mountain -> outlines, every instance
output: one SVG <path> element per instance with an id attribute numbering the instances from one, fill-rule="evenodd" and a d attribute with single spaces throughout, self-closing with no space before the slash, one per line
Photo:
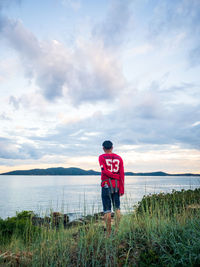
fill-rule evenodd
<path id="1" fill-rule="evenodd" d="M 141 173 L 125 172 L 125 175 L 128 176 L 200 176 L 200 174 L 185 173 L 179 174 L 171 174 L 160 171 L 156 172 L 151 172 Z"/>
<path id="2" fill-rule="evenodd" d="M 57 168 L 39 169 L 25 170 L 18 170 L 5 173 L 1 174 L 2 175 L 100 175 L 100 172 L 98 172 L 91 170 L 85 170 L 78 168 L 72 168 L 74 167 L 66 168 L 59 167 Z"/>
<path id="3" fill-rule="evenodd" d="M 126 174 L 125 172 L 126 176 L 169 176 L 170 174 L 163 172 L 154 172 L 140 173 L 126 172 Z"/>
<path id="4" fill-rule="evenodd" d="M 18 170 L 0 174 L 1 175 L 99 175 L 102 173 L 92 170 L 85 170 L 78 168 L 72 167 L 68 168 L 58 167 L 56 168 L 41 169 L 23 170 Z M 128 176 L 200 176 L 200 174 L 182 173 L 184 174 L 170 174 L 163 172 L 159 171 L 157 172 L 137 173 L 129 172 L 125 172 L 125 175 Z"/>

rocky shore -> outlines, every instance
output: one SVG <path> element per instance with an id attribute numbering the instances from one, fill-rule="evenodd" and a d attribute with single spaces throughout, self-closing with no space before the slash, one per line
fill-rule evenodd
<path id="1" fill-rule="evenodd" d="M 52 212 L 50 216 L 41 217 L 34 214 L 31 215 L 32 224 L 36 226 L 45 226 L 49 228 L 57 228 L 61 226 L 62 226 L 65 228 L 69 228 L 73 226 L 79 226 L 87 224 L 91 222 L 100 221 L 98 220 L 103 220 L 103 217 L 104 213 L 102 212 L 92 214 L 94 215 L 89 215 L 81 217 L 81 218 L 70 221 L 69 218 L 68 214 L 64 214 L 59 212 Z M 114 213 L 112 213 L 111 216 L 114 217 Z"/>

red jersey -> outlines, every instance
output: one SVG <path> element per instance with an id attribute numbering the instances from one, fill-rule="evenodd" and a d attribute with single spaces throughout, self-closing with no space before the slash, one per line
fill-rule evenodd
<path id="1" fill-rule="evenodd" d="M 109 154 L 103 154 L 99 156 L 99 162 L 101 169 L 101 179 L 102 181 L 101 186 L 104 187 L 105 183 L 107 183 L 109 187 L 110 185 L 107 179 L 111 178 L 111 180 L 113 188 L 115 188 L 115 180 L 117 180 L 117 186 L 119 189 L 119 194 L 122 195 L 124 194 L 124 169 L 123 162 L 122 158 L 119 155 L 112 153 Z"/>

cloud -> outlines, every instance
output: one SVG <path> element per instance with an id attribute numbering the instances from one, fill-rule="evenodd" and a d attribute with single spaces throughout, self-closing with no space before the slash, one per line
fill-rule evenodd
<path id="1" fill-rule="evenodd" d="M 150 26 L 150 30 L 156 35 L 159 35 L 164 32 L 176 32 L 184 29 L 186 31 L 190 31 L 190 33 L 192 29 L 195 31 L 199 31 L 199 27 L 197 24 L 198 20 L 199 22 L 200 12 L 200 5 L 199 1 L 193 0 L 180 0 L 182 1 L 177 0 L 173 1 L 173 4 L 170 2 L 166 0 L 162 1 L 159 1 L 154 5 L 153 10 L 153 14 Z"/>
<path id="2" fill-rule="evenodd" d="M 200 121 L 197 121 L 190 126 L 194 127 L 199 126 L 200 125 Z"/>
<path id="3" fill-rule="evenodd" d="M 30 80 L 30 77 L 39 86 L 41 94 L 48 100 L 51 101 L 64 96 L 69 99 L 72 103 L 78 103 L 103 100 L 114 98 L 125 85 L 125 80 L 122 73 L 122 68 L 114 54 L 110 53 L 100 41 L 90 42 L 79 41 L 73 51 L 55 40 L 50 42 L 41 42 L 28 30 L 23 25 L 20 21 L 16 21 L 1 17 L 0 31 L 9 43 L 19 54 L 22 60 L 26 74 Z"/>
<path id="4" fill-rule="evenodd" d="M 6 138 L 0 137 L 0 158 L 7 159 L 39 159 L 42 155 L 42 154 L 34 145 L 27 143 L 20 144 L 15 142 L 15 140 L 13 140 L 10 138 Z"/>
<path id="5" fill-rule="evenodd" d="M 9 104 L 13 105 L 16 110 L 19 109 L 20 103 L 21 102 L 19 98 L 18 100 L 15 96 L 10 96 L 9 100 Z"/>
<path id="6" fill-rule="evenodd" d="M 174 145 L 182 149 L 200 149 L 199 142 L 199 134 L 200 128 L 199 124 L 200 108 L 200 104 L 195 103 L 193 104 L 185 102 L 177 104 L 175 100 L 177 95 L 173 93 L 172 87 L 166 88 L 161 90 L 161 86 L 157 81 L 157 86 L 150 84 L 146 93 L 139 90 L 132 90 L 132 94 L 128 93 L 129 101 L 124 102 L 120 100 L 116 105 L 116 109 L 106 114 L 101 111 L 94 113 L 89 117 L 67 122 L 67 124 L 59 123 L 56 124 L 42 134 L 35 134 L 35 131 L 29 132 L 27 137 L 24 133 L 24 137 L 29 139 L 31 146 L 27 146 L 26 141 L 18 147 L 19 143 L 11 143 L 11 148 L 6 151 L 3 147 L 4 154 L 8 159 L 12 155 L 17 158 L 41 158 L 41 163 L 45 156 L 50 156 L 54 157 L 57 155 L 64 157 L 83 157 L 87 152 L 91 156 L 97 156 L 101 151 L 101 144 L 106 139 L 111 139 L 114 143 L 116 148 L 122 145 L 134 145 L 139 154 L 146 147 L 147 151 L 152 146 L 151 152 L 159 147 L 165 146 L 166 150 L 168 146 Z M 187 97 L 194 85 L 188 84 L 182 84 L 182 88 L 179 84 L 173 86 L 177 92 L 181 92 Z M 9 142 L 2 142 L 6 144 L 6 149 L 10 144 Z M 13 152 L 7 155 L 8 150 Z"/>
<path id="7" fill-rule="evenodd" d="M 144 55 L 152 51 L 153 50 L 153 46 L 147 43 L 139 46 L 137 46 L 132 48 L 127 51 L 126 50 L 127 57 L 133 56 L 137 56 Z"/>
<path id="8" fill-rule="evenodd" d="M 138 155 L 143 152 L 144 161 L 149 159 L 155 150 L 162 150 L 163 145 L 168 150 L 172 145 L 181 148 L 195 149 L 199 150 L 199 139 L 200 93 L 198 83 L 198 77 L 193 70 L 185 70 L 185 54 L 189 54 L 191 58 L 191 65 L 199 64 L 198 37 L 199 30 L 198 17 L 198 1 L 178 1 L 171 3 L 167 1 L 136 1 L 133 8 L 132 1 L 118 1 L 112 1 L 109 11 L 102 20 L 94 25 L 92 34 L 82 38 L 78 36 L 75 43 L 70 47 L 56 40 L 47 41 L 41 40 L 35 35 L 19 20 L 15 20 L 0 16 L 0 29 L 1 39 L 16 51 L 24 68 L 24 77 L 30 81 L 29 86 L 19 86 L 15 91 L 10 93 L 9 104 L 16 110 L 7 110 L 2 107 L 0 114 L 1 120 L 7 120 L 12 113 L 15 118 L 15 124 L 9 129 L 5 128 L 5 136 L 14 135 L 13 139 L 0 139 L 0 145 L 1 157 L 5 159 L 22 160 L 29 162 L 33 160 L 43 162 L 51 157 L 52 161 L 57 158 L 65 160 L 72 156 L 75 162 L 88 155 L 94 158 L 101 152 L 101 144 L 106 139 L 111 139 L 116 147 L 126 145 L 131 147 L 130 152 L 137 149 Z M 152 39 L 145 40 L 147 27 Z M 30 129 L 25 125 L 31 122 L 36 129 Z M 121 61 L 124 53 L 127 55 L 122 65 Z M 146 2 L 152 12 L 146 11 Z M 4 125 L 12 124 L 8 121 L 3 121 Z M 124 74 L 130 81 L 129 85 L 125 79 Z M 147 159 L 144 154 L 150 150 Z M 133 26 L 133 13 L 135 9 L 134 24 Z M 30 109 L 24 118 L 24 112 Z M 163 152 L 159 152 L 156 161 Z M 19 130 L 18 126 L 24 127 Z"/>
<path id="9" fill-rule="evenodd" d="M 165 0 L 163 1 L 158 1 L 153 7 L 152 11 L 153 15 L 149 22 L 149 32 L 148 39 L 150 36 L 152 40 L 160 40 L 160 42 L 163 42 L 163 38 L 171 38 L 171 48 L 174 45 L 180 45 L 185 44 L 183 47 L 187 54 L 189 62 L 191 66 L 195 66 L 199 64 L 200 46 L 199 47 L 200 39 L 200 28 L 199 24 L 200 18 L 200 2 L 195 0 L 176 0 L 172 2 Z"/>
<path id="10" fill-rule="evenodd" d="M 40 46 L 38 41 L 36 37 L 29 31 L 25 28 L 23 26 L 21 21 L 17 20 L 12 20 L 7 18 L 1 17 L 0 26 L 0 30 L 4 38 L 9 41 L 9 42 L 15 49 L 21 53 L 22 57 L 26 58 L 27 56 L 31 58 L 39 57 L 40 55 Z"/>
<path id="11" fill-rule="evenodd" d="M 81 1 L 79 0 L 62 0 L 62 4 L 66 7 L 70 6 L 70 7 L 76 11 L 80 9 L 81 7 Z"/>
<path id="12" fill-rule="evenodd" d="M 4 112 L 0 114 L 0 120 L 5 120 L 9 121 L 12 119 L 8 116 L 6 116 L 8 115 Z"/>
<path id="13" fill-rule="evenodd" d="M 195 101 L 187 103 L 188 96 L 191 92 L 191 85 L 183 84 L 181 89 L 181 85 L 174 85 L 174 88 L 184 96 L 182 102 L 177 104 L 176 100 L 177 96 L 175 93 L 171 93 L 171 87 L 164 90 L 160 90 L 160 85 L 158 82 L 157 89 L 151 83 L 148 91 L 142 92 L 138 90 L 128 94 L 128 101 L 124 101 L 121 97 L 114 110 L 107 114 L 101 112 L 93 114 L 89 117 L 78 121 L 70 122 L 66 125 L 62 124 L 58 124 L 54 130 L 54 134 L 47 134 L 42 137 L 30 137 L 33 141 L 42 142 L 53 143 L 57 152 L 58 147 L 68 155 L 72 151 L 74 155 L 84 154 L 86 150 L 90 147 L 90 154 L 95 155 L 98 150 L 100 145 L 104 139 L 112 139 L 115 143 L 135 145 L 177 145 L 189 148 L 199 149 L 199 124 L 198 124 L 200 113 L 200 104 Z M 195 93 L 192 97 L 195 99 L 197 96 Z M 196 126 L 191 128 L 191 125 Z M 61 145 L 65 146 L 62 149 Z"/>
<path id="14" fill-rule="evenodd" d="M 124 42 L 124 39 L 126 35 L 129 24 L 131 20 L 132 14 L 131 5 L 132 7 L 132 1 L 128 0 L 112 0 L 110 6 L 109 11 L 105 19 L 101 22 L 95 25 L 93 31 L 93 35 L 97 37 L 97 38 L 101 38 L 106 46 L 111 46 L 120 44 Z"/>
<path id="15" fill-rule="evenodd" d="M 0 3 L 0 10 L 4 8 L 7 8 L 13 5 L 17 5 L 15 4 L 20 5 L 22 1 L 23 0 L 8 0 L 10 1 L 5 0 L 1 0 Z"/>
<path id="16" fill-rule="evenodd" d="M 189 61 L 192 67 L 193 65 L 194 67 L 200 64 L 200 45 L 196 47 L 190 51 L 189 56 Z"/>

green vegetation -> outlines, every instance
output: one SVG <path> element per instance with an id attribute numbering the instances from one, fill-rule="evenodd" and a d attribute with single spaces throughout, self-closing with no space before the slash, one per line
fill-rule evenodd
<path id="1" fill-rule="evenodd" d="M 20 213 L 17 213 L 15 217 L 8 218 L 5 220 L 0 219 L 0 236 L 1 244 L 6 244 L 10 242 L 13 238 L 13 237 L 17 239 L 18 238 L 22 239 L 25 243 L 27 243 L 31 242 L 34 238 L 35 237 L 40 234 L 41 230 L 40 228 L 36 227 L 32 224 L 31 218 L 33 214 L 32 212 L 28 211 L 24 211 Z"/>
<path id="2" fill-rule="evenodd" d="M 144 196 L 142 200 L 138 203 L 137 209 L 137 213 L 145 213 L 145 214 L 149 213 L 155 215 L 165 215 L 172 216 L 179 213 L 182 213 L 189 205 L 200 204 L 200 189 L 197 189 L 193 190 L 186 190 L 178 191 L 172 190 L 172 193 L 162 193 Z"/>
<path id="3" fill-rule="evenodd" d="M 0 266 L 109 266 L 200 266 L 200 189 L 196 189 L 178 192 L 174 191 L 170 194 L 157 194 L 146 196 L 139 202 L 134 212 L 122 216 L 119 228 L 116 234 L 114 223 L 111 236 L 107 239 L 105 233 L 103 224 L 101 219 L 95 221 L 91 216 L 91 222 L 79 226 L 75 226 L 65 230 L 62 223 L 59 228 L 42 226 L 33 226 L 30 219 L 32 215 L 30 212 L 24 212 L 19 214 L 15 217 L 0 221 L 0 236 L 2 241 L 0 247 Z"/>

